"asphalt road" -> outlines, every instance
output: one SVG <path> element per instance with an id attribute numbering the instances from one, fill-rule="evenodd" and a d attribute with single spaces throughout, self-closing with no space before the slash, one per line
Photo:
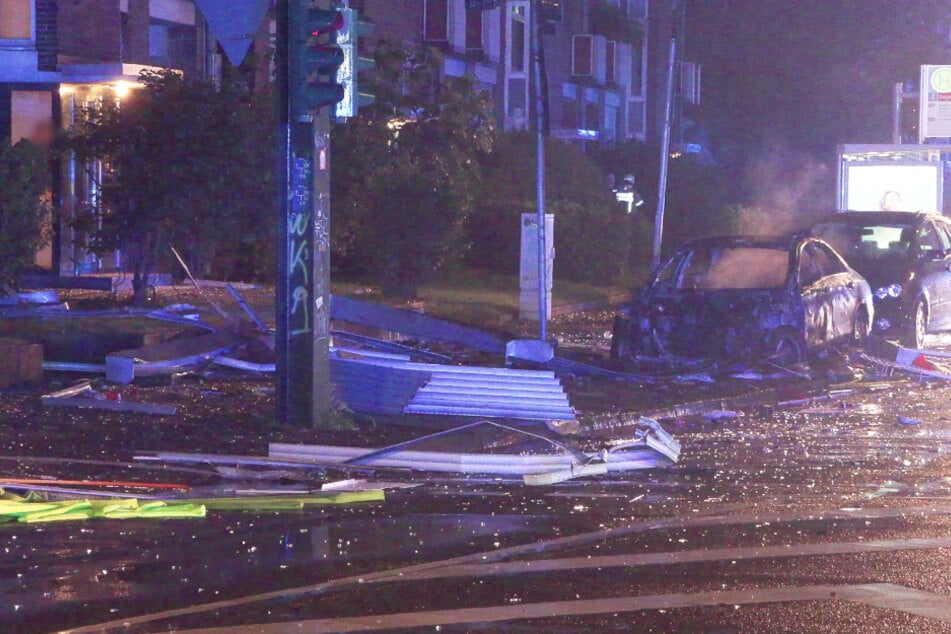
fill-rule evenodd
<path id="1" fill-rule="evenodd" d="M 734 409 L 726 399 L 723 409 L 739 415 L 709 419 L 698 413 L 665 421 L 665 426 L 684 446 L 680 462 L 673 467 L 539 488 L 485 479 L 412 478 L 419 486 L 387 492 L 387 501 L 284 513 L 216 512 L 203 519 L 102 521 L 0 526 L 0 630 L 5 632 L 94 631 L 111 628 L 140 632 L 218 628 L 222 632 L 440 631 L 587 632 L 951 632 L 951 385 L 941 381 L 924 383 L 897 376 L 825 388 L 803 402 L 778 406 L 776 391 Z M 104 426 L 98 433 L 121 437 L 130 430 Z"/>

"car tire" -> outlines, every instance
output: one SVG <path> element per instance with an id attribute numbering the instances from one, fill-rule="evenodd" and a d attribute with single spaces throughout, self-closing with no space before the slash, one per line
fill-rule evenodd
<path id="1" fill-rule="evenodd" d="M 853 327 L 850 339 L 850 343 L 857 348 L 863 348 L 867 345 L 871 329 L 871 322 L 867 308 L 862 305 L 856 312 L 853 324 Z"/>
<path id="2" fill-rule="evenodd" d="M 778 364 L 785 366 L 792 365 L 808 360 L 808 349 L 801 333 L 792 328 L 780 328 L 771 332 L 767 339 L 767 357 Z"/>
<path id="3" fill-rule="evenodd" d="M 903 338 L 901 344 L 905 347 L 916 349 L 922 349 L 924 345 L 924 340 L 927 330 L 929 314 L 929 310 L 927 302 L 924 297 L 919 297 L 916 301 L 913 309 L 910 315 L 911 318 L 908 324 Z"/>

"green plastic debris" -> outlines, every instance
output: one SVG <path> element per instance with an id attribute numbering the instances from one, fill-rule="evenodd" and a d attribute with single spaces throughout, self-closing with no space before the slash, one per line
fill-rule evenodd
<path id="1" fill-rule="evenodd" d="M 161 501 L 153 501 L 143 504 L 134 499 L 96 500 L 75 500 L 58 502 L 30 501 L 30 495 L 21 500 L 5 499 L 0 500 L 0 523 L 14 522 L 31 523 L 93 519 L 181 518 L 204 517 L 206 513 L 206 507 L 191 502 L 183 503 L 169 503 Z"/>
<path id="2" fill-rule="evenodd" d="M 155 500 L 142 503 L 133 498 L 56 501 L 47 501 L 31 490 L 25 497 L 0 490 L 0 523 L 33 523 L 95 519 L 198 518 L 206 516 L 208 510 L 221 511 L 277 511 L 300 510 L 308 505 L 321 504 L 346 504 L 364 502 L 382 501 L 386 498 L 383 490 L 375 490 L 348 492 L 330 492 L 305 495 L 190 499 L 161 501 Z"/>
<path id="3" fill-rule="evenodd" d="M 152 501 L 134 508 L 116 508 L 105 512 L 102 516 L 112 519 L 157 518 L 171 518 L 204 517 L 206 513 L 206 507 L 200 504 L 189 503 L 179 504 L 170 504 L 160 501 Z"/>
<path id="4" fill-rule="evenodd" d="M 364 502 L 385 501 L 385 491 L 378 489 L 365 491 L 345 492 L 331 492 L 303 495 L 281 496 L 266 496 L 219 498 L 186 499 L 192 503 L 204 505 L 210 510 L 215 511 L 259 510 L 264 511 L 299 510 L 307 505 L 338 504 L 346 504 Z"/>

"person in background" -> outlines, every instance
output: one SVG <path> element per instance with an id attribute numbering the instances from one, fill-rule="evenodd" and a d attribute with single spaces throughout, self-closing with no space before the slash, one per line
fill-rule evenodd
<path id="1" fill-rule="evenodd" d="M 883 195 L 879 204 L 880 209 L 884 211 L 902 211 L 902 198 L 899 192 L 892 190 L 888 190 Z"/>

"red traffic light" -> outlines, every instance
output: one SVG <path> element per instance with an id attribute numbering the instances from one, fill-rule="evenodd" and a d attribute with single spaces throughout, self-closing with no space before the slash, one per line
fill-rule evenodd
<path id="1" fill-rule="evenodd" d="M 307 26 L 313 36 L 318 36 L 322 34 L 337 31 L 343 28 L 345 24 L 345 19 L 343 13 L 337 10 L 313 9 L 307 9 Z"/>

